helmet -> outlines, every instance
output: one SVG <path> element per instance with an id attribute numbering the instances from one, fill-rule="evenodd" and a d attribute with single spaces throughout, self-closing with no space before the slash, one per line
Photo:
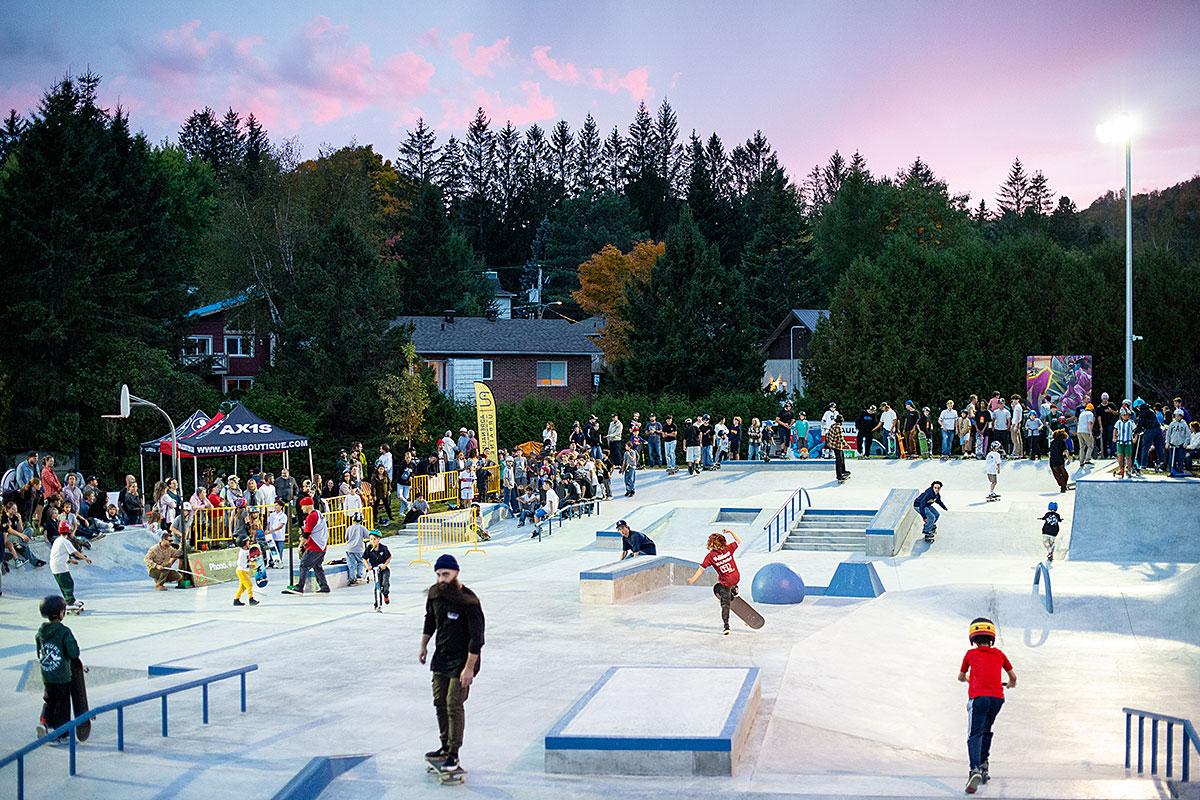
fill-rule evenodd
<path id="1" fill-rule="evenodd" d="M 990 447 L 990 450 L 995 451 L 999 451 L 1002 447 L 999 442 L 993 442 Z"/>
<path id="2" fill-rule="evenodd" d="M 67 606 L 65 599 L 60 595 L 49 595 L 44 598 L 40 604 L 39 609 L 40 614 L 47 619 L 53 618 L 65 613 Z"/>
<path id="3" fill-rule="evenodd" d="M 1139 408 L 1144 405 L 1145 405 L 1145 401 L 1139 397 L 1133 401 L 1133 408 Z"/>
<path id="4" fill-rule="evenodd" d="M 1048 503 L 1048 511 L 1055 512 L 1058 510 L 1058 502 L 1052 501 Z"/>
<path id="5" fill-rule="evenodd" d="M 969 639 L 973 644 L 977 637 L 989 637 L 994 640 L 996 637 L 996 629 L 994 623 L 990 620 L 986 618 L 977 618 L 971 622 L 969 629 Z"/>

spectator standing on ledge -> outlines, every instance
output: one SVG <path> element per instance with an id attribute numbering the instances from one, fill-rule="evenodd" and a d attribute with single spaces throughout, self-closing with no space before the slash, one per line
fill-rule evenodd
<path id="1" fill-rule="evenodd" d="M 439 770 L 445 773 L 460 773 L 459 753 L 465 734 L 465 704 L 472 684 L 480 668 L 482 647 L 485 643 L 485 619 L 478 596 L 459 582 L 459 564 L 453 556 L 444 553 L 435 563 L 436 583 L 428 589 L 424 624 L 418 658 L 421 665 L 429 661 L 432 673 L 432 691 L 439 731 L 440 747 L 426 754 L 428 760 L 441 762 Z M 435 650 L 431 660 L 426 657 L 430 640 L 435 640 Z"/>
<path id="2" fill-rule="evenodd" d="M 826 434 L 826 447 L 833 451 L 835 462 L 835 476 L 838 481 L 844 481 L 850 476 L 850 472 L 845 468 L 845 456 L 844 451 L 847 447 L 842 428 L 843 417 L 838 413 Z"/>

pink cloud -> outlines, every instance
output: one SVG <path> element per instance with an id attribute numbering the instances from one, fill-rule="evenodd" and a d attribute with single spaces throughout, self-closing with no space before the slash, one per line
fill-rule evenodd
<path id="1" fill-rule="evenodd" d="M 534 46 L 532 53 L 532 59 L 535 65 L 545 73 L 551 80 L 572 84 L 579 83 L 579 72 L 575 64 L 570 62 L 560 62 L 549 56 L 550 46 Z"/>
<path id="2" fill-rule="evenodd" d="M 509 37 L 498 39 L 490 45 L 471 48 L 474 34 L 466 31 L 449 40 L 451 52 L 456 61 L 468 72 L 477 77 L 494 75 L 493 67 L 507 64 L 511 59 L 508 49 L 510 41 Z"/>
<path id="3" fill-rule="evenodd" d="M 590 83 L 595 87 L 614 94 L 623 90 L 629 93 L 633 100 L 650 100 L 655 94 L 654 88 L 649 85 L 649 75 L 647 67 L 637 67 L 621 75 L 611 70 L 596 68 L 589 70 Z"/>
<path id="4" fill-rule="evenodd" d="M 421 34 L 418 39 L 419 43 L 435 50 L 441 50 L 441 33 L 440 28 L 435 26 L 428 29 Z"/>
<path id="5" fill-rule="evenodd" d="M 535 81 L 521 81 L 518 88 L 523 96 L 523 101 L 506 101 L 500 92 L 489 92 L 483 89 L 475 89 L 470 104 L 462 104 L 455 100 L 447 98 L 441 101 L 442 117 L 438 124 L 441 129 L 461 131 L 467 127 L 473 119 L 477 108 L 482 108 L 495 127 L 510 122 L 519 127 L 554 118 L 556 113 L 553 97 L 543 94 L 540 83 Z"/>

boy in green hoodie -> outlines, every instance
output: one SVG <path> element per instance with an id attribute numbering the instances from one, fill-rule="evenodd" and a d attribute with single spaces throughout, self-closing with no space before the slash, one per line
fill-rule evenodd
<path id="1" fill-rule="evenodd" d="M 40 627 L 35 638 L 37 656 L 44 686 L 44 704 L 37 730 L 38 739 L 69 721 L 71 717 L 71 687 L 73 675 L 73 662 L 79 658 L 80 650 L 72 631 L 62 622 L 67 609 L 66 600 L 60 596 L 46 596 L 40 604 L 39 611 L 46 620 Z M 68 736 L 62 736 L 53 743 L 62 745 L 68 741 Z"/>

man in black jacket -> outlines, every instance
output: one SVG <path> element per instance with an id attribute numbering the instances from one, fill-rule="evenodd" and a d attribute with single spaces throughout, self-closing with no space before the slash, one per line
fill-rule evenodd
<path id="1" fill-rule="evenodd" d="M 426 664 L 428 643 L 436 636 L 434 653 L 430 663 L 432 674 L 432 690 L 441 743 L 439 749 L 425 754 L 428 760 L 441 762 L 441 772 L 459 773 L 459 750 L 462 744 L 465 726 L 464 704 L 467 699 L 472 682 L 479 669 L 481 649 L 484 644 L 485 621 L 478 596 L 458 581 L 459 566 L 453 555 L 443 554 L 435 563 L 436 583 L 428 590 L 424 626 L 418 659 L 421 664 Z"/>

